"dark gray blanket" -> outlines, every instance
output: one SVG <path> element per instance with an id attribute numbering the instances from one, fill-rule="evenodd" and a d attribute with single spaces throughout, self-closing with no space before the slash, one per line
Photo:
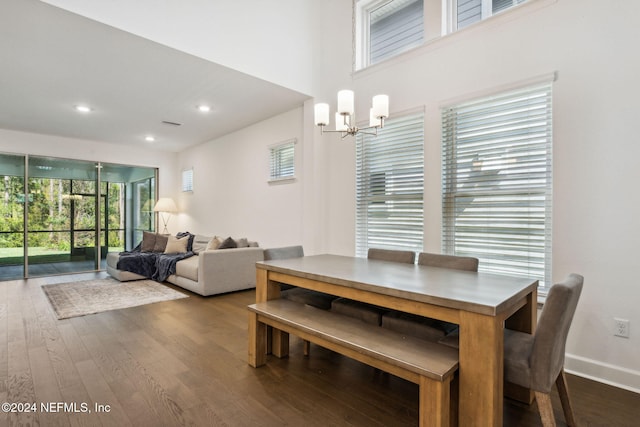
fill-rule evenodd
<path id="1" fill-rule="evenodd" d="M 128 252 L 121 252 L 117 267 L 118 270 L 127 271 L 135 273 L 159 282 L 165 281 L 168 277 L 176 272 L 176 263 L 181 260 L 191 257 L 194 253 L 190 252 L 174 254 L 170 254 L 147 252 L 134 251 Z"/>

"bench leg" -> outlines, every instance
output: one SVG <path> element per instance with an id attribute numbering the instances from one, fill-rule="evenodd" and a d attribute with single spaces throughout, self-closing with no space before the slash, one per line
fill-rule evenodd
<path id="1" fill-rule="evenodd" d="M 276 357 L 281 358 L 287 357 L 289 353 L 289 334 L 278 329 L 272 327 L 272 352 Z"/>
<path id="2" fill-rule="evenodd" d="M 263 365 L 266 363 L 267 343 L 266 325 L 258 321 L 257 314 L 253 312 L 249 312 L 248 333 L 248 363 L 255 368 Z"/>
<path id="3" fill-rule="evenodd" d="M 449 427 L 450 423 L 450 398 L 451 376 L 441 382 L 433 380 L 426 377 L 420 377 L 420 398 L 419 409 L 420 427 Z"/>

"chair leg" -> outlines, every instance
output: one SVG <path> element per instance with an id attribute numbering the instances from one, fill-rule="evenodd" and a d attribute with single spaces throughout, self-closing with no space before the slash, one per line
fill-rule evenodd
<path id="1" fill-rule="evenodd" d="M 303 355 L 305 356 L 309 356 L 310 350 L 310 342 L 306 340 L 304 340 L 303 343 Z"/>
<path id="2" fill-rule="evenodd" d="M 535 396 L 542 423 L 544 427 L 555 427 L 556 425 L 552 407 L 551 398 L 550 394 L 535 391 Z"/>
<path id="3" fill-rule="evenodd" d="M 566 422 L 569 427 L 573 427 L 577 426 L 575 419 L 569 394 L 568 387 L 564 370 L 562 369 L 556 380 L 556 384 L 561 402 Z"/>

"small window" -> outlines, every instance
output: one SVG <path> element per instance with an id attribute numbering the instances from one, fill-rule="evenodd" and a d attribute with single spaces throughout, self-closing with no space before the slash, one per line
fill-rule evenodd
<path id="1" fill-rule="evenodd" d="M 269 180 L 270 182 L 275 181 L 290 180 L 295 178 L 295 149 L 296 139 L 277 144 L 269 148 L 270 158 L 269 163 L 270 175 Z"/>
<path id="2" fill-rule="evenodd" d="M 192 169 L 183 170 L 182 173 L 182 192 L 192 192 L 193 190 L 193 169 L 191 168 Z"/>
<path id="3" fill-rule="evenodd" d="M 523 3 L 528 0 L 454 0 L 452 13 L 455 18 L 456 29 L 461 29 L 473 23 L 478 22 L 516 5 Z"/>
<path id="4" fill-rule="evenodd" d="M 377 63 L 422 44 L 424 36 L 424 13 L 423 0 L 360 0 L 357 4 L 357 18 L 356 22 L 358 39 L 357 46 L 358 51 L 356 68 L 360 69 Z"/>

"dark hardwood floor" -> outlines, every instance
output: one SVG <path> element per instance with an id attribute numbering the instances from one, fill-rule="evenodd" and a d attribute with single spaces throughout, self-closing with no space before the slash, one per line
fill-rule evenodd
<path id="1" fill-rule="evenodd" d="M 302 342 L 292 336 L 291 355 L 286 359 L 269 358 L 267 366 L 255 370 L 247 364 L 247 305 L 254 301 L 254 290 L 206 298 L 191 294 L 189 298 L 58 321 L 41 289 L 42 284 L 91 279 L 105 274 L 89 274 L 0 282 L 0 402 L 37 404 L 36 412 L 0 413 L 0 426 L 184 426 L 417 426 L 418 394 L 417 386 L 313 345 L 310 358 L 302 357 Z M 640 395 L 570 375 L 569 383 L 578 421 L 583 426 L 640 426 Z M 505 426 L 541 426 L 535 405 L 527 406 L 505 399 Z M 565 426 L 558 398 L 554 392 L 553 402 L 559 426 Z M 59 411 L 42 412 L 41 403 Z"/>

